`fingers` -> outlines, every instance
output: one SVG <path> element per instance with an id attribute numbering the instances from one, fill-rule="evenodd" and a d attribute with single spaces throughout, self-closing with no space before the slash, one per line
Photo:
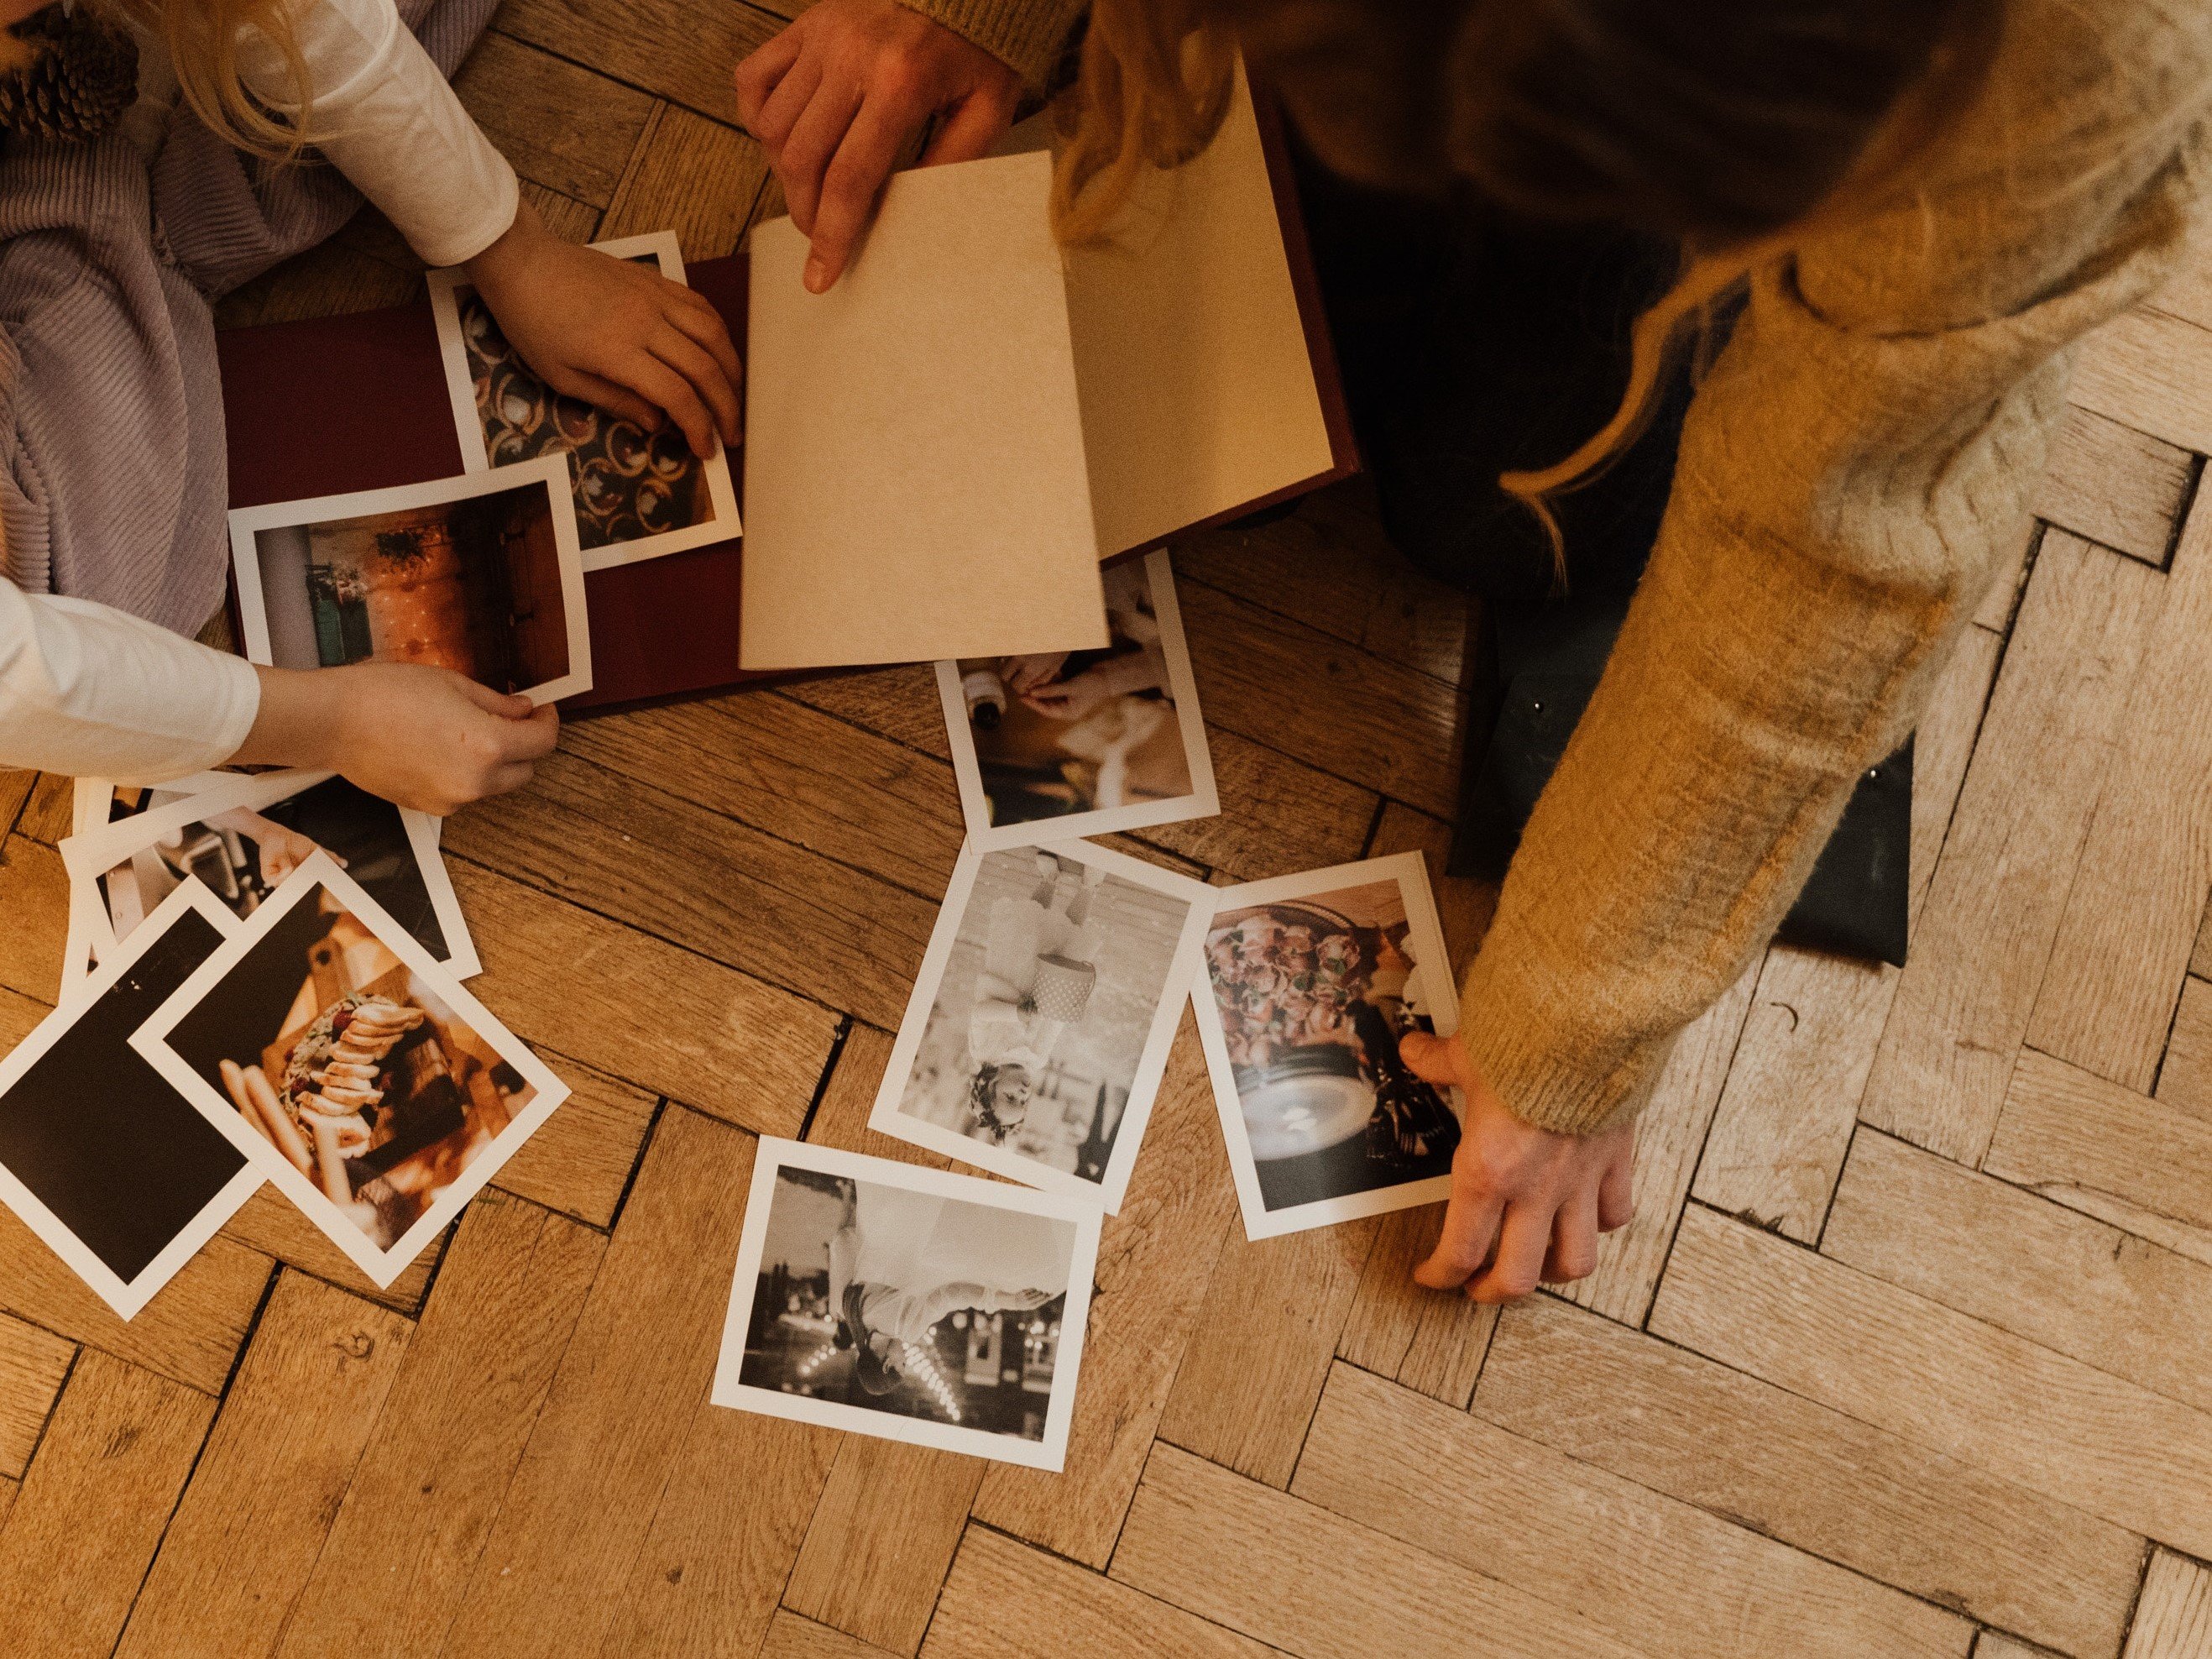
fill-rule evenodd
<path id="1" fill-rule="evenodd" d="M 806 112 L 823 77 L 823 67 L 818 60 L 803 56 L 782 74 L 756 116 L 747 124 L 781 173 L 782 149 L 801 116 Z"/>
<path id="2" fill-rule="evenodd" d="M 667 321 L 708 352 L 720 369 L 734 395 L 743 386 L 743 364 L 723 318 L 703 296 L 680 285 L 669 283 L 667 296 L 673 301 L 667 313 Z M 738 434 L 734 431 L 725 434 L 727 441 L 734 442 Z"/>
<path id="3" fill-rule="evenodd" d="M 1610 1231 L 1627 1224 L 1633 1218 L 1633 1193 L 1632 1185 L 1634 1139 L 1632 1135 L 1624 1137 L 1620 1149 L 1601 1176 L 1598 1194 L 1598 1226 L 1601 1231 Z"/>
<path id="4" fill-rule="evenodd" d="M 503 735 L 502 750 L 508 760 L 529 763 L 543 758 L 556 748 L 559 732 L 559 716 L 556 709 L 550 703 L 536 707 L 527 718 L 515 720 Z"/>
<path id="5" fill-rule="evenodd" d="M 651 402 L 624 386 L 588 371 L 569 368 L 545 378 L 556 392 L 591 404 L 648 432 L 659 432 L 665 422 L 662 411 Z"/>
<path id="6" fill-rule="evenodd" d="M 811 237 L 825 175 L 861 104 L 859 86 L 842 81 L 821 84 L 793 125 L 780 151 L 773 153 L 776 171 L 782 180 L 792 219 L 799 230 Z"/>
<path id="7" fill-rule="evenodd" d="M 465 697 L 486 711 L 509 720 L 519 720 L 531 715 L 533 707 L 529 699 L 518 694 L 503 693 L 465 676 L 455 674 L 452 677 Z"/>
<path id="8" fill-rule="evenodd" d="M 918 113 L 897 100 L 878 97 L 867 100 L 850 124 L 825 174 L 811 232 L 812 246 L 803 278 L 811 293 L 825 292 L 842 275 L 854 246 L 873 216 L 880 193 L 896 161 L 907 133 L 918 122 Z"/>
<path id="9" fill-rule="evenodd" d="M 1008 127 L 1018 99 L 994 90 L 975 92 L 956 106 L 939 126 L 920 160 L 926 166 L 981 159 Z"/>
<path id="10" fill-rule="evenodd" d="M 1486 1193 L 1456 1191 L 1448 1206 L 1438 1243 L 1431 1255 L 1414 1270 L 1415 1281 L 1433 1289 L 1448 1290 L 1462 1285 L 1487 1261 L 1496 1240 L 1502 1205 L 1497 1196 Z"/>
<path id="11" fill-rule="evenodd" d="M 732 78 L 741 123 L 757 137 L 761 136 L 756 123 L 770 95 L 800 56 L 805 32 L 795 25 L 782 29 L 736 64 Z"/>
<path id="12" fill-rule="evenodd" d="M 1597 1192 L 1586 1187 L 1570 1196 L 1555 1214 L 1550 1244 L 1542 1274 L 1546 1282 L 1568 1282 L 1585 1278 L 1595 1271 L 1598 1261 L 1599 1209 Z"/>
<path id="13" fill-rule="evenodd" d="M 1460 1085 L 1459 1069 L 1449 1042 L 1433 1034 L 1415 1030 L 1400 1035 L 1400 1055 L 1404 1063 L 1425 1081 L 1439 1085 Z"/>
<path id="14" fill-rule="evenodd" d="M 684 433 L 694 454 L 704 458 L 714 453 L 716 431 L 715 418 L 690 380 L 650 351 L 641 351 L 624 366 L 625 377 L 635 391 L 661 408 Z"/>
<path id="15" fill-rule="evenodd" d="M 712 428 L 709 437 L 709 453 L 714 433 L 734 442 L 739 426 L 739 410 L 737 392 L 724 368 L 708 350 L 672 322 L 657 330 L 646 343 L 653 356 L 684 378 L 712 413 Z"/>
<path id="16" fill-rule="evenodd" d="M 1468 1288 L 1468 1297 L 1479 1303 L 1504 1303 L 1533 1292 L 1540 1280 L 1553 1233 L 1553 1213 L 1548 1206 L 1523 1200 L 1512 1205 L 1505 1212 L 1500 1230 L 1495 1261 Z"/>

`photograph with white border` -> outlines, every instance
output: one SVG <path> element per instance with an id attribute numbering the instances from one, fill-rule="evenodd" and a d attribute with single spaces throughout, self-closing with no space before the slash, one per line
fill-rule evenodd
<path id="1" fill-rule="evenodd" d="M 87 979 L 77 996 L 48 1016 L 0 1060 L 0 1200 L 123 1319 L 131 1319 L 264 1182 L 262 1172 L 131 1045 L 131 1034 L 240 926 L 198 883 L 187 883 L 172 893 L 132 937 Z"/>
<path id="2" fill-rule="evenodd" d="M 566 456 L 550 455 L 507 466 L 421 483 L 232 510 L 228 519 L 241 642 L 250 661 L 294 669 L 338 666 L 365 660 L 416 662 L 450 669 L 500 692 L 520 694 L 540 704 L 589 690 L 592 681 L 583 567 Z"/>
<path id="3" fill-rule="evenodd" d="M 389 1285 L 567 1097 L 568 1087 L 331 860 L 319 851 L 144 1022 L 130 1042 L 380 1286 Z"/>
<path id="4" fill-rule="evenodd" d="M 462 270 L 450 268 L 429 271 L 428 282 L 444 371 L 465 470 L 473 472 L 554 453 L 568 457 L 583 568 L 593 571 L 738 538 L 741 526 L 726 453 L 719 441 L 711 457 L 694 455 L 681 428 L 669 421 L 656 432 L 580 399 L 554 392 L 522 360 Z M 608 256 L 653 265 L 665 278 L 689 286 L 676 234 L 670 230 L 590 245 Z"/>
<path id="5" fill-rule="evenodd" d="M 1398 1036 L 1414 1029 L 1449 1037 L 1456 1029 L 1456 989 L 1424 859 L 1412 852 L 1219 890 L 1194 1004 L 1249 1239 L 1267 1237 L 1440 1201 L 1447 1198 L 1464 1103 L 1413 1075 L 1398 1054 Z"/>
<path id="6" fill-rule="evenodd" d="M 82 835 L 105 823 L 117 822 L 190 794 L 234 781 L 242 774 L 234 771 L 200 771 L 152 785 L 125 785 L 92 776 L 73 779 L 72 834 Z"/>
<path id="7" fill-rule="evenodd" d="M 958 858 L 869 1121 L 873 1129 L 1018 1182 L 1090 1200 L 1119 1212 L 1189 989 L 1196 977 L 1214 895 L 1204 883 L 1087 842 L 979 852 L 970 841 Z"/>
<path id="8" fill-rule="evenodd" d="M 133 793 L 166 799 L 65 839 L 59 846 L 75 891 L 91 896 L 87 927 L 94 958 L 130 933 L 175 886 L 196 878 L 243 921 L 315 850 L 325 851 L 447 971 L 465 981 L 482 969 L 438 845 L 438 819 L 397 806 L 325 770 L 291 769 L 270 773 L 204 775 L 213 781 L 191 793 L 114 791 L 118 804 Z"/>
<path id="9" fill-rule="evenodd" d="M 1095 1203 L 791 1140 L 764 1138 L 758 1144 L 712 1398 L 716 1405 L 1052 1471 L 1064 1464 L 1098 1244 L 1100 1218 Z"/>
<path id="10" fill-rule="evenodd" d="M 938 662 L 935 668 L 969 840 L 983 851 L 1060 842 L 1217 815 L 1218 799 L 1168 550 L 1164 549 L 1101 571 L 1111 642 L 1104 650 Z"/>

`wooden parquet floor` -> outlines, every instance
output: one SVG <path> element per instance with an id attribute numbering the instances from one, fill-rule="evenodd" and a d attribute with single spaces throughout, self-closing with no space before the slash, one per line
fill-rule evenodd
<path id="1" fill-rule="evenodd" d="M 1009 1655 L 1771 1656 L 2212 1656 L 2212 504 L 2197 489 L 2212 437 L 2212 270 L 2093 343 L 2022 564 L 1972 630 L 1922 733 L 1912 963 L 1900 974 L 1778 947 L 1687 1036 L 1643 1126 L 1638 1216 L 1587 1283 L 1492 1315 L 1408 1286 L 1432 1212 L 1248 1244 L 1242 1236 L 1195 1037 L 1183 1030 L 1124 1212 L 1107 1227 L 1068 1473 L 1055 1478 L 709 1407 L 706 1398 L 757 1134 L 789 1134 L 911 1158 L 863 1126 L 961 831 L 937 703 L 922 669 L 836 678 L 574 726 L 532 790 L 454 819 L 445 846 L 486 963 L 481 995 L 574 1085 L 575 1097 L 414 1272 L 379 1294 L 266 1192 L 131 1324 L 121 1324 L 0 1212 L 0 1652 L 12 1656 Z M 1191 541 L 1176 561 L 1226 811 L 1150 836 L 1135 851 L 1224 880 L 1446 842 L 1465 629 L 1461 605 L 1395 562 L 1353 489 L 1263 531 Z M 757 149 L 729 125 L 728 66 L 776 20 L 734 0 L 510 0 L 459 83 L 557 228 L 579 239 L 677 226 L 691 257 L 726 252 L 775 201 Z M 0 773 L 0 1045 L 27 1030 L 55 994 L 64 923 L 64 780 Z M 390 229 L 368 220 L 229 303 L 234 323 L 398 302 L 420 279 Z M 1474 946 L 1487 896 L 1440 884 L 1456 955 Z"/>

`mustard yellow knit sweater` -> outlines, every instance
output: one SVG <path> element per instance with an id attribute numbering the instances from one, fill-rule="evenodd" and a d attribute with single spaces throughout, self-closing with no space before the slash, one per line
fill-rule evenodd
<path id="1" fill-rule="evenodd" d="M 1462 1030 L 1474 1063 L 1512 1111 L 1540 1127 L 1584 1133 L 1637 1109 L 1677 1033 L 1735 981 L 1797 894 L 1858 775 L 1907 734 L 2005 550 L 2018 547 L 2081 335 L 2142 299 L 2193 252 L 2212 257 L 2205 172 L 2212 164 L 2212 6 L 2196 0 L 2014 0 L 1992 73 L 1907 192 L 1814 240 L 1756 279 L 1747 311 L 1693 402 L 1660 539 L 1601 684 L 1527 830 L 1488 936 L 1464 977 Z M 1066 0 L 907 0 L 1038 81 L 1080 7 Z"/>

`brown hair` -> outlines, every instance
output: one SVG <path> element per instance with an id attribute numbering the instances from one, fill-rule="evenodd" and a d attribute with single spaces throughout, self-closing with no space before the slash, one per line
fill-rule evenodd
<path id="1" fill-rule="evenodd" d="M 1561 553 L 1548 496 L 1591 479 L 1638 434 L 1672 354 L 1752 272 L 1899 180 L 1973 88 L 1996 48 L 2004 0 L 1094 0 L 1055 186 L 1054 227 L 1070 241 L 1102 234 L 1142 170 L 1184 160 L 1212 135 L 1227 100 L 1233 47 L 1240 46 L 1332 163 L 1342 158 L 1369 180 L 1431 191 L 1457 177 L 1510 209 L 1541 217 L 1616 222 L 1675 240 L 1684 251 L 1680 279 L 1635 325 L 1629 384 L 1613 418 L 1560 463 L 1499 480 L 1536 514 Z"/>

